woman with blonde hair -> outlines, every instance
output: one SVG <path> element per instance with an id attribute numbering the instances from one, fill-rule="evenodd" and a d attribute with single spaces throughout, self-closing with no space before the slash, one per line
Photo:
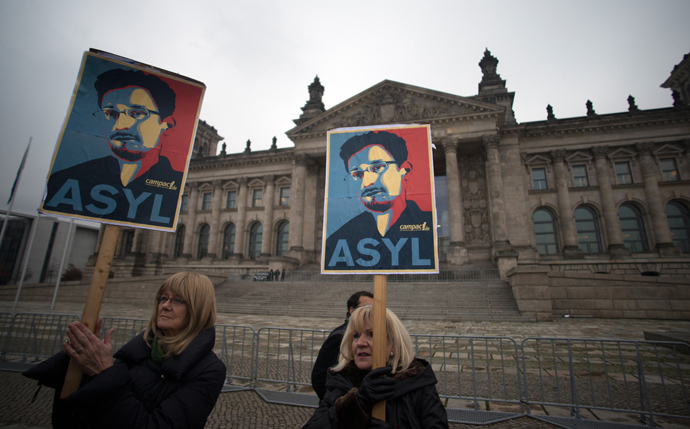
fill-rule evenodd
<path id="1" fill-rule="evenodd" d="M 189 271 L 171 275 L 157 291 L 153 304 L 152 315 L 145 330 L 122 347 L 113 357 L 111 340 L 113 329 L 106 332 L 103 342 L 99 338 L 103 319 L 98 320 L 95 334 L 80 322 L 70 323 L 67 333 L 69 340 L 63 345 L 65 350 L 23 374 L 57 390 L 53 407 L 53 426 L 69 428 L 203 428 L 215 404 L 226 378 L 226 365 L 214 354 L 216 309 L 214 286 L 207 277 Z M 85 375 L 81 388 L 64 399 L 59 398 L 69 358 L 76 362 Z"/>
<path id="2" fill-rule="evenodd" d="M 305 424 L 304 428 L 418 428 L 422 429 L 437 428 L 448 428 L 447 415 L 435 386 L 437 381 L 430 365 L 424 360 L 415 358 L 413 343 L 405 327 L 391 310 L 386 310 L 387 351 L 388 357 L 387 366 L 373 369 L 373 310 L 370 305 L 359 308 L 352 313 L 340 347 L 341 354 L 338 364 L 330 369 L 326 383 L 326 393 L 311 419 Z M 371 417 L 372 407 L 380 401 L 386 401 L 386 422 Z"/>

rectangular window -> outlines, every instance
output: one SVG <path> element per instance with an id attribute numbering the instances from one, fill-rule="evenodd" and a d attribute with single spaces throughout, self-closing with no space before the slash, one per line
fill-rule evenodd
<path id="1" fill-rule="evenodd" d="M 290 190 L 290 188 L 284 187 L 280 189 L 280 206 L 289 206 Z"/>
<path id="2" fill-rule="evenodd" d="M 211 206 L 211 193 L 204 193 L 202 197 L 202 206 L 201 210 L 210 210 Z"/>
<path id="3" fill-rule="evenodd" d="M 534 190 L 538 190 L 547 189 L 546 171 L 545 168 L 532 168 L 533 188 Z"/>
<path id="4" fill-rule="evenodd" d="M 236 207 L 236 191 L 229 191 L 227 195 L 226 206 L 226 208 L 230 208 L 231 209 Z"/>
<path id="5" fill-rule="evenodd" d="M 180 211 L 182 212 L 186 212 L 187 211 L 188 199 L 188 195 L 182 195 L 180 207 Z"/>
<path id="6" fill-rule="evenodd" d="M 667 158 L 665 159 L 661 159 L 660 162 L 662 171 L 663 181 L 676 181 L 680 180 L 677 168 L 676 161 L 674 158 Z"/>
<path id="7" fill-rule="evenodd" d="M 573 183 L 574 187 L 585 187 L 589 186 L 587 171 L 586 165 L 576 165 L 572 167 L 573 175 Z"/>
<path id="8" fill-rule="evenodd" d="M 254 189 L 253 192 L 252 207 L 261 207 L 262 205 L 263 190 L 261 189 Z"/>
<path id="9" fill-rule="evenodd" d="M 616 175 L 618 184 L 629 184 L 633 183 L 632 178 L 629 162 L 616 162 L 615 167 Z"/>

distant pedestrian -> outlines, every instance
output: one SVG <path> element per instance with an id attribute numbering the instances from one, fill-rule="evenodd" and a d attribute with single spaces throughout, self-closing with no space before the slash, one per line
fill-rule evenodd
<path id="1" fill-rule="evenodd" d="M 281 273 L 281 277 L 280 280 L 283 281 L 284 281 L 285 277 L 285 269 L 283 268 Z"/>
<path id="2" fill-rule="evenodd" d="M 268 279 L 266 280 L 271 281 L 273 280 L 273 277 L 274 273 L 272 269 L 269 269 L 268 274 Z"/>

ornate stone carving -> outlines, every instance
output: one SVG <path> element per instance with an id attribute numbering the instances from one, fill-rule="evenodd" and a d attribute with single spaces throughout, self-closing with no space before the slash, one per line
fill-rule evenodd
<path id="1" fill-rule="evenodd" d="M 553 108 L 549 103 L 546 108 L 547 112 L 547 121 L 552 121 L 556 119 L 554 114 L 553 112 Z"/>
<path id="2" fill-rule="evenodd" d="M 453 138 L 445 138 L 440 141 L 440 142 L 443 147 L 444 151 L 446 154 L 453 153 L 457 153 L 458 146 L 458 142 L 457 139 Z"/>
<path id="3" fill-rule="evenodd" d="M 466 244 L 473 245 L 490 245 L 490 231 L 487 184 L 484 158 L 478 154 L 461 157 L 459 161 L 461 182 L 461 194 L 463 199 L 464 229 L 464 240 Z"/>
<path id="4" fill-rule="evenodd" d="M 483 144 L 486 149 L 493 148 L 497 148 L 500 144 L 500 137 L 496 134 L 492 134 L 494 135 L 483 135 L 482 140 Z"/>
<path id="5" fill-rule="evenodd" d="M 607 146 L 596 146 L 598 147 L 593 147 L 591 150 L 595 158 L 608 158 L 609 151 L 609 147 Z"/>
<path id="6" fill-rule="evenodd" d="M 293 160 L 295 164 L 295 165 L 299 165 L 307 167 L 308 166 L 312 163 L 311 157 L 305 154 L 296 154 L 293 156 Z"/>
<path id="7" fill-rule="evenodd" d="M 433 99 L 425 99 L 423 103 L 411 94 L 386 89 L 375 94 L 358 108 L 356 112 L 342 117 L 332 123 L 332 127 L 344 127 L 381 124 L 393 122 L 405 122 L 420 119 L 443 116 L 448 116 L 462 114 L 462 108 Z"/>
<path id="8" fill-rule="evenodd" d="M 550 151 L 550 155 L 553 161 L 556 162 L 565 162 L 565 157 L 566 153 L 565 150 L 556 150 L 554 151 Z"/>

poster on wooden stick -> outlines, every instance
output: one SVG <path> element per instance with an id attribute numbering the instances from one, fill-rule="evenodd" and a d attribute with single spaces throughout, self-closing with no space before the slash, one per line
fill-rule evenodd
<path id="1" fill-rule="evenodd" d="M 46 182 L 44 195 L 39 212 L 103 223 L 105 228 L 81 321 L 91 330 L 95 329 L 121 226 L 172 232 L 176 228 L 181 200 L 205 88 L 201 82 L 136 61 L 98 50 L 92 49 L 84 53 L 67 114 L 56 144 Z M 60 397 L 65 397 L 78 389 L 82 376 L 80 368 L 71 361 Z"/>
<path id="2" fill-rule="evenodd" d="M 431 134 L 429 125 L 407 124 L 334 129 L 328 132 L 323 234 L 321 257 L 321 274 L 374 274 L 373 369 L 386 365 L 386 299 L 387 275 L 414 274 L 438 274 L 437 230 Z M 374 417 L 385 420 L 385 403 L 379 403 L 374 409 Z"/>

